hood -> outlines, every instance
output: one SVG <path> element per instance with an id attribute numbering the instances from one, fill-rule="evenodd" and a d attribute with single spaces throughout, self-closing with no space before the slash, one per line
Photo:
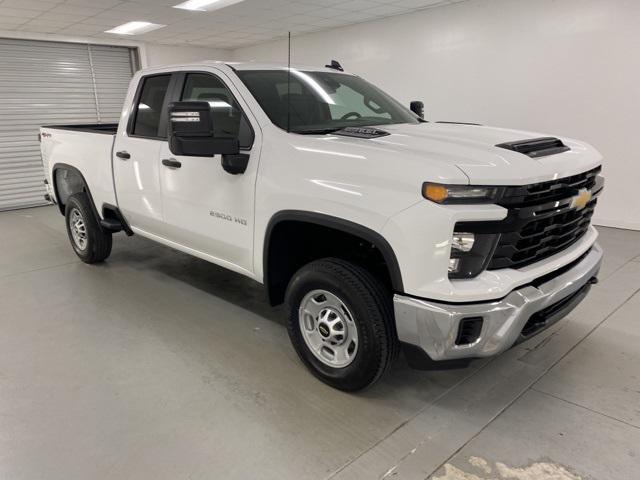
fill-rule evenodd
<path id="1" fill-rule="evenodd" d="M 330 140 L 334 147 L 353 152 L 375 150 L 380 154 L 391 157 L 398 168 L 403 168 L 402 161 L 406 161 L 405 169 L 421 171 L 409 173 L 420 174 L 423 181 L 443 181 L 442 170 L 448 171 L 454 183 L 462 183 L 456 175 L 451 175 L 450 168 L 454 167 L 466 176 L 466 183 L 481 185 L 521 185 L 546 181 L 573 175 L 594 168 L 600 164 L 601 156 L 596 150 L 587 144 L 562 137 L 562 141 L 570 150 L 534 158 L 522 153 L 498 147 L 499 144 L 553 136 L 552 135 L 473 125 L 436 123 L 423 123 L 415 125 L 407 124 L 377 126 L 378 129 L 386 131 L 389 135 L 371 139 L 331 135 Z"/>

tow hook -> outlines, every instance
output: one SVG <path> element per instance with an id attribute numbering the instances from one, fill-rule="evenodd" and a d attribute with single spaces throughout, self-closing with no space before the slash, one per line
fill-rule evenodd
<path id="1" fill-rule="evenodd" d="M 598 278 L 594 276 L 594 277 L 591 278 L 588 283 L 592 285 L 595 285 L 599 283 L 599 282 Z"/>

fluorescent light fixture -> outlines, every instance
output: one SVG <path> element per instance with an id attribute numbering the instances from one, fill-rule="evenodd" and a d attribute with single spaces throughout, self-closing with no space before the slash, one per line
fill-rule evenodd
<path id="1" fill-rule="evenodd" d="M 160 24 L 156 24 L 144 21 L 132 21 L 116 27 L 112 29 L 105 31 L 105 33 L 109 33 L 123 35 L 134 35 L 143 34 L 167 26 Z"/>
<path id="2" fill-rule="evenodd" d="M 195 11 L 210 11 L 222 8 L 242 1 L 244 0 L 188 0 L 184 2 L 177 5 L 173 6 L 173 8 Z"/>

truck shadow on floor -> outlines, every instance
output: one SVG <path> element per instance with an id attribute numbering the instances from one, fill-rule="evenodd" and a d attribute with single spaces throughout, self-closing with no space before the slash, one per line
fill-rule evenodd
<path id="1" fill-rule="evenodd" d="M 115 236 L 113 254 L 107 261 L 112 266 L 125 266 L 147 274 L 162 276 L 175 280 L 244 309 L 284 328 L 286 323 L 287 309 L 283 304 L 272 308 L 268 301 L 266 291 L 262 285 L 246 277 L 206 261 L 172 249 L 140 237 L 134 237 L 136 244 L 132 246 L 129 239 Z M 365 390 L 362 394 L 369 397 L 385 396 L 384 391 L 400 387 L 408 389 L 418 396 L 433 383 L 443 386 L 451 386 L 454 382 L 452 378 L 458 379 L 467 376 L 484 362 L 480 361 L 477 366 L 472 365 L 468 369 L 443 371 L 421 371 L 410 368 L 402 354 L 393 364 L 390 371 L 375 388 Z"/>
<path id="2" fill-rule="evenodd" d="M 271 321 L 285 325 L 286 308 L 282 305 L 275 307 L 270 306 L 265 289 L 261 284 L 249 278 L 214 264 L 190 255 L 139 237 L 135 248 L 122 248 L 122 243 L 130 240 L 114 237 L 114 250 L 112 256 L 107 261 L 112 264 L 122 264 L 140 271 L 145 271 L 166 276 L 230 303 L 234 304 Z"/>

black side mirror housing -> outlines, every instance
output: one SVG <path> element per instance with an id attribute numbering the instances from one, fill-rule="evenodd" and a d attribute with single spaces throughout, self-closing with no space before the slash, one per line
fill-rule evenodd
<path id="1" fill-rule="evenodd" d="M 411 102 L 410 103 L 410 110 L 421 118 L 424 119 L 424 103 L 421 101 L 413 101 Z"/>
<path id="2" fill-rule="evenodd" d="M 245 153 L 238 153 L 240 154 L 226 155 L 222 156 L 221 164 L 223 169 L 228 173 L 232 175 L 242 174 L 246 171 L 250 157 L 250 155 Z"/>
<path id="3" fill-rule="evenodd" d="M 175 155 L 212 157 L 218 154 L 225 155 L 235 155 L 239 153 L 239 140 L 235 138 L 214 138 L 213 119 L 209 102 L 172 102 L 169 106 L 169 149 Z"/>

